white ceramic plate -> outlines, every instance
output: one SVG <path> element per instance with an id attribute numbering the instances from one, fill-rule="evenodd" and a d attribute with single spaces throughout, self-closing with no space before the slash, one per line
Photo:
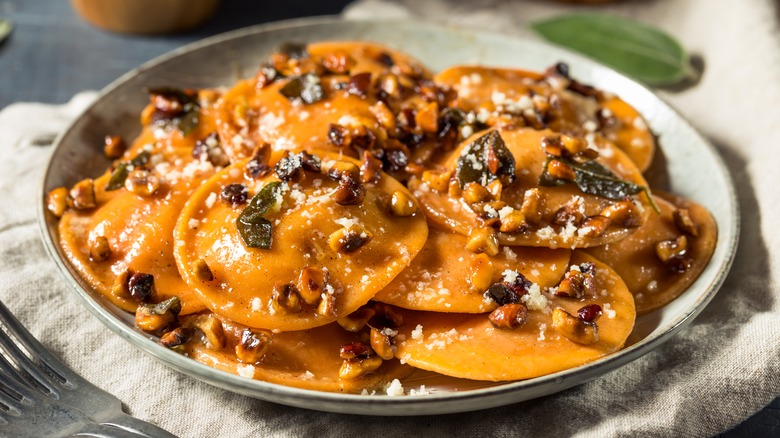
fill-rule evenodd
<path id="1" fill-rule="evenodd" d="M 734 257 L 738 233 L 738 206 L 732 181 L 715 149 L 677 113 L 646 88 L 607 68 L 580 56 L 543 43 L 427 22 L 403 21 L 343 21 L 333 18 L 317 18 L 256 26 L 213 37 L 184 47 L 154 60 L 126 74 L 107 87 L 96 102 L 81 115 L 58 139 L 45 175 L 39 206 L 39 220 L 45 245 L 69 284 L 84 303 L 106 326 L 131 343 L 172 368 L 218 387 L 265 400 L 294 406 L 333 412 L 378 415 L 423 415 L 479 410 L 526 400 L 557 392 L 598 377 L 640 357 L 670 338 L 692 320 L 710 301 L 722 283 Z M 617 94 L 634 106 L 646 117 L 652 130 L 658 135 L 671 191 L 699 202 L 712 212 L 719 226 L 719 241 L 710 264 L 691 288 L 665 308 L 639 318 L 626 348 L 606 358 L 569 370 L 529 380 L 439 392 L 424 396 L 404 397 L 348 395 L 304 390 L 256 381 L 212 369 L 158 345 L 152 338 L 134 328 L 133 316 L 111 305 L 82 280 L 64 256 L 57 243 L 57 224 L 45 211 L 45 194 L 52 188 L 71 185 L 86 175 L 98 176 L 109 164 L 98 147 L 107 133 L 133 138 L 139 132 L 138 115 L 148 100 L 144 87 L 171 85 L 195 88 L 228 85 L 255 72 L 262 60 L 283 42 L 311 42 L 320 40 L 364 40 L 380 42 L 412 54 L 436 71 L 461 62 L 541 70 L 558 61 L 568 62 L 576 79 Z"/>

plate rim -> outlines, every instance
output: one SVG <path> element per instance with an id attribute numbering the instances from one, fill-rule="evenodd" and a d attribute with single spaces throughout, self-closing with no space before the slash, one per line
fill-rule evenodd
<path id="1" fill-rule="evenodd" d="M 433 20 L 408 19 L 360 20 L 346 19 L 335 15 L 298 18 L 255 25 L 222 33 L 190 43 L 154 58 L 120 76 L 101 90 L 96 99 L 56 137 L 37 192 L 41 197 L 37 203 L 37 221 L 44 246 L 71 290 L 81 299 L 82 303 L 105 326 L 135 347 L 171 368 L 222 389 L 281 404 L 329 412 L 344 413 L 344 407 L 351 414 L 401 416 L 441 414 L 473 411 L 505 405 L 555 393 L 591 380 L 625 365 L 652 351 L 673 337 L 703 311 L 723 284 L 735 258 L 741 224 L 739 205 L 733 178 L 716 148 L 677 109 L 647 87 L 596 61 L 552 44 L 518 35 L 509 35 Z M 728 188 L 727 198 L 732 219 L 729 230 L 718 224 L 718 245 L 726 245 L 725 258 L 692 307 L 675 318 L 665 330 L 652 332 L 645 338 L 612 354 L 580 366 L 527 380 L 513 381 L 489 387 L 462 391 L 398 397 L 383 395 L 370 396 L 324 392 L 290 387 L 242 377 L 212 368 L 163 347 L 124 323 L 91 297 L 60 255 L 59 246 L 51 232 L 45 204 L 47 180 L 54 165 L 55 151 L 63 145 L 63 141 L 79 121 L 107 95 L 140 73 L 180 56 L 203 48 L 246 36 L 292 28 L 320 25 L 337 25 L 345 22 L 372 23 L 386 26 L 395 23 L 413 24 L 440 32 L 457 30 L 488 36 L 534 44 L 553 49 L 566 57 L 598 66 L 625 80 L 665 105 L 684 126 L 692 131 L 709 151 Z M 524 392 L 532 392 L 536 389 L 542 392 L 528 397 L 518 396 Z M 464 401 L 482 401 L 477 408 Z"/>

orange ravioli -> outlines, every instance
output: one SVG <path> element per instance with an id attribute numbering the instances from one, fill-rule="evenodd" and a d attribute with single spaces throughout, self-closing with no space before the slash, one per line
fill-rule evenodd
<path id="1" fill-rule="evenodd" d="M 690 200 L 671 195 L 663 195 L 666 199 L 656 196 L 655 200 L 661 210 L 661 214 L 651 214 L 647 223 L 626 239 L 599 247 L 589 248 L 587 252 L 610 266 L 623 278 L 636 300 L 637 312 L 641 314 L 654 310 L 667 304 L 681 294 L 697 279 L 708 263 L 714 251 L 717 238 L 717 226 L 711 215 L 704 207 Z M 685 262 L 689 264 L 683 273 L 673 270 L 683 265 L 672 266 L 661 261 L 656 253 L 656 246 L 659 242 L 676 240 L 680 236 L 686 236 L 688 250 L 684 253 Z M 697 230 L 697 236 L 688 234 L 675 225 L 674 212 L 679 209 L 687 210 Z"/>
<path id="2" fill-rule="evenodd" d="M 588 223 L 585 219 L 601 215 L 608 208 L 621 202 L 581 192 L 573 183 L 556 186 L 539 186 L 539 180 L 544 168 L 547 157 L 542 147 L 544 137 L 557 136 L 553 131 L 522 128 L 513 130 L 506 129 L 482 131 L 464 140 L 443 164 L 444 172 L 455 172 L 463 158 L 474 158 L 465 153 L 473 142 L 492 132 L 497 132 L 514 160 L 514 172 L 516 180 L 501 190 L 500 203 L 495 206 L 489 202 L 469 203 L 463 194 L 450 195 L 448 187 L 438 191 L 422 178 L 413 178 L 408 185 L 420 201 L 430 220 L 446 228 L 463 235 L 469 235 L 474 230 L 496 221 L 501 221 L 513 211 L 524 211 L 523 205 L 529 189 L 537 190 L 539 197 L 538 207 L 534 210 L 538 217 L 537 223 L 528 229 L 515 232 L 499 232 L 497 238 L 500 243 L 506 245 L 579 248 L 601 245 L 624 238 L 632 232 L 633 228 L 610 223 L 600 235 L 589 235 Z M 608 142 L 593 143 L 593 149 L 600 153 L 595 161 L 612 171 L 619 178 L 647 188 L 647 183 L 628 157 Z M 556 216 L 568 203 L 581 220 L 579 224 L 572 223 L 556 224 Z M 636 210 L 639 223 L 643 223 L 649 210 L 637 205 Z M 644 202 L 645 195 L 637 195 L 638 202 Z M 525 220 L 529 221 L 529 213 L 525 211 Z"/>
<path id="3" fill-rule="evenodd" d="M 418 209 L 404 217 L 394 217 L 388 204 L 395 193 L 411 196 L 403 186 L 391 177 L 383 174 L 378 183 L 366 183 L 365 199 L 358 205 L 340 205 L 333 199 L 337 184 L 326 175 L 307 172 L 301 182 L 279 184 L 280 191 L 266 218 L 272 225 L 272 243 L 269 249 L 247 247 L 237 227 L 237 220 L 244 207 L 233 207 L 217 200 L 222 189 L 229 184 L 247 184 L 251 196 L 278 179 L 274 173 L 256 181 L 246 179 L 243 161 L 224 170 L 207 181 L 194 193 L 181 212 L 174 235 L 179 243 L 175 249 L 176 260 L 183 277 L 212 312 L 244 325 L 281 331 L 301 330 L 324 325 L 352 312 L 367 302 L 407 266 L 421 249 L 429 232 L 424 216 Z M 200 261 L 205 262 L 214 278 L 210 281 L 202 279 L 195 268 Z M 326 171 L 336 163 L 337 156 L 323 156 L 322 168 Z M 319 279 L 311 288 L 307 279 L 310 274 Z M 351 248 L 338 247 L 345 242 Z M 352 237 L 343 239 L 345 233 Z"/>
<path id="4" fill-rule="evenodd" d="M 606 265 L 579 251 L 572 252 L 572 264 L 595 263 L 597 296 L 586 296 L 583 300 L 554 297 L 544 294 L 545 300 L 535 299 L 534 310 L 530 306 L 525 324 L 512 330 L 494 328 L 486 315 L 448 314 L 425 312 L 403 311 L 404 325 L 396 339 L 396 355 L 403 363 L 450 376 L 477 380 L 500 381 L 526 379 L 561 371 L 593 361 L 621 349 L 634 326 L 635 311 L 633 298 L 620 277 Z M 598 341 L 590 345 L 579 344 L 569 340 L 554 329 L 550 311 L 536 310 L 540 303 L 546 301 L 551 308 L 561 307 L 574 316 L 584 305 L 599 304 L 605 312 L 598 320 Z"/>
<path id="5" fill-rule="evenodd" d="M 228 153 L 233 160 L 241 159 L 249 156 L 254 148 L 264 143 L 269 143 L 275 151 L 316 149 L 343 152 L 342 146 L 330 144 L 328 137 L 330 124 L 334 124 L 350 128 L 364 127 L 375 133 L 382 131 L 382 125 L 377 115 L 386 105 L 378 105 L 379 101 L 375 97 L 358 95 L 350 91 L 347 85 L 350 77 L 360 73 L 369 73 L 373 80 L 378 80 L 382 74 L 415 75 L 410 81 L 430 77 L 430 73 L 409 56 L 377 44 L 359 42 L 329 42 L 312 44 L 306 47 L 307 56 L 292 67 L 290 72 L 276 72 L 280 75 L 286 73 L 288 77 L 279 77 L 274 80 L 268 79 L 261 73 L 258 77 L 238 82 L 231 90 L 227 91 L 219 104 L 218 119 L 219 132 Z M 308 73 L 316 73 L 323 95 L 321 99 L 310 103 L 306 103 L 285 97 L 280 91 L 299 76 Z M 343 66 L 343 72 L 322 71 L 322 64 L 331 65 L 327 59 L 337 56 L 351 60 Z M 379 138 L 388 136 L 386 131 Z"/>
<path id="6" fill-rule="evenodd" d="M 643 173 L 650 166 L 655 150 L 655 139 L 641 115 L 630 105 L 618 97 L 583 85 L 557 74 L 542 74 L 518 69 L 494 68 L 475 66 L 456 66 L 445 70 L 436 75 L 434 79 L 437 84 L 451 87 L 458 93 L 451 105 L 466 111 L 476 111 L 479 118 L 491 126 L 530 126 L 536 129 L 548 128 L 554 131 L 575 136 L 603 136 L 628 155 Z"/>
<path id="7" fill-rule="evenodd" d="M 148 153 L 150 170 L 161 179 L 160 187 L 153 195 L 143 196 L 132 192 L 123 187 L 113 191 L 105 191 L 111 176 L 111 171 L 94 180 L 97 208 L 90 210 L 67 210 L 59 222 L 60 244 L 72 264 L 90 285 L 120 308 L 134 312 L 138 302 L 130 298 L 112 294 L 111 289 L 118 276 L 126 271 L 153 274 L 156 293 L 155 302 L 177 295 L 182 303 L 182 314 L 197 312 L 204 309 L 192 291 L 181 279 L 173 255 L 173 230 L 178 214 L 192 192 L 202 179 L 212 175 L 216 169 L 209 161 L 192 158 L 192 151 L 197 139 L 207 136 L 213 129 L 208 108 L 201 111 L 201 124 L 195 132 L 185 136 L 175 129 L 167 131 L 153 125 L 147 126 L 123 159 L 128 162 L 141 152 Z M 106 238 L 112 254 L 106 261 L 94 261 L 90 255 L 90 248 L 98 238 Z"/>
<path id="8" fill-rule="evenodd" d="M 430 227 L 428 240 L 418 256 L 413 260 L 411 265 L 395 278 L 393 282 L 376 295 L 375 300 L 407 309 L 444 312 L 475 313 L 489 312 L 497 307 L 494 301 L 485 299 L 484 293 L 488 286 L 500 280 L 505 270 L 515 270 L 543 288 L 552 287 L 559 283 L 569 262 L 571 251 L 564 249 L 553 250 L 548 248 L 506 247 L 496 256 L 489 257 L 485 254 L 475 254 L 466 248 L 466 238 L 460 235 Z"/>
<path id="9" fill-rule="evenodd" d="M 240 341 L 243 328 L 229 320 L 221 319 L 226 341 L 224 348 L 218 349 L 210 348 L 204 341 L 193 339 L 184 346 L 188 356 L 201 363 L 233 374 L 277 384 L 306 389 L 335 392 L 359 393 L 363 390 L 381 390 L 384 385 L 397 378 L 403 378 L 412 372 L 413 368 L 401 364 L 396 360 L 385 361 L 376 371 L 353 379 L 339 379 L 339 370 L 343 361 L 339 354 L 342 345 L 360 341 L 360 335 L 345 331 L 335 323 L 311 329 L 274 334 L 269 346 L 261 361 L 246 365 L 237 360 L 234 349 Z"/>

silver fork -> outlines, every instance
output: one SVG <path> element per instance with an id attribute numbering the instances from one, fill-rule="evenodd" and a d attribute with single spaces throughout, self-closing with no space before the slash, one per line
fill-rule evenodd
<path id="1" fill-rule="evenodd" d="M 50 353 L 26 330 L 0 300 L 0 393 L 0 435 L 18 437 L 64 437 L 75 436 L 131 438 L 144 437 L 176 437 L 168 432 L 150 423 L 131 417 L 123 412 L 120 400 L 90 383 L 71 370 Z"/>

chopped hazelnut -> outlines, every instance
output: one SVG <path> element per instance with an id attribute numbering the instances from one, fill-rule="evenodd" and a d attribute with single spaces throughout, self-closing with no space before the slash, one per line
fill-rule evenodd
<path id="1" fill-rule="evenodd" d="M 381 330 L 376 328 L 371 328 L 370 339 L 371 346 L 378 356 L 384 360 L 389 360 L 394 357 L 394 353 L 391 338 Z"/>
<path id="2" fill-rule="evenodd" d="M 104 148 L 103 148 L 105 156 L 110 159 L 116 159 L 120 157 L 125 153 L 126 149 L 126 145 L 122 137 L 118 135 L 107 135 L 104 140 Z"/>
<path id="3" fill-rule="evenodd" d="M 371 350 L 368 346 L 361 342 L 354 342 L 342 345 L 339 352 L 340 358 L 347 360 L 367 358 L 371 355 Z"/>
<path id="4" fill-rule="evenodd" d="M 151 172 L 143 169 L 134 169 L 128 176 L 125 181 L 125 187 L 127 190 L 142 196 L 150 196 L 157 192 L 160 187 L 160 179 Z"/>
<path id="5" fill-rule="evenodd" d="M 420 127 L 425 133 L 434 133 L 438 132 L 438 123 L 439 107 L 437 102 L 430 102 L 416 113 L 415 118 L 416 125 Z"/>
<path id="6" fill-rule="evenodd" d="M 111 256 L 112 252 L 109 243 L 108 239 L 104 236 L 98 236 L 90 243 L 90 256 L 93 261 L 100 262 L 107 260 Z"/>
<path id="7" fill-rule="evenodd" d="M 315 267 L 307 266 L 302 269 L 297 280 L 297 289 L 301 297 L 306 304 L 313 305 L 321 298 L 321 295 L 324 291 L 327 281 L 327 275 L 322 269 Z"/>
<path id="8" fill-rule="evenodd" d="M 284 313 L 297 313 L 301 311 L 301 298 L 297 289 L 293 284 L 277 282 L 274 287 L 271 297 L 271 305 L 274 311 L 280 311 Z"/>
<path id="9" fill-rule="evenodd" d="M 494 327 L 501 329 L 513 329 L 518 327 L 525 323 L 527 315 L 527 309 L 524 305 L 516 303 L 509 303 L 496 308 L 489 316 L 489 320 Z"/>
<path id="10" fill-rule="evenodd" d="M 59 219 L 64 213 L 67 207 L 68 192 L 65 187 L 59 187 L 50 191 L 47 198 L 47 210 L 53 215 Z"/>
<path id="11" fill-rule="evenodd" d="M 681 257 L 686 254 L 688 245 L 687 237 L 684 235 L 680 235 L 676 239 L 664 240 L 656 243 L 655 248 L 656 254 L 661 261 L 665 263 L 670 261 L 671 259 Z"/>
<path id="12" fill-rule="evenodd" d="M 316 313 L 322 316 L 331 317 L 336 315 L 336 298 L 335 294 L 331 293 L 323 293 L 319 302 L 316 309 Z"/>
<path id="13" fill-rule="evenodd" d="M 452 172 L 444 172 L 444 173 L 432 171 L 424 171 L 422 175 L 422 180 L 434 191 L 440 193 L 444 193 L 448 191 L 449 183 L 450 179 L 452 175 Z"/>
<path id="14" fill-rule="evenodd" d="M 136 326 L 142 330 L 149 333 L 158 333 L 176 322 L 179 313 L 181 309 L 181 304 L 178 297 L 175 296 L 157 304 L 147 304 L 139 305 L 136 310 L 135 319 Z"/>
<path id="15" fill-rule="evenodd" d="M 411 196 L 406 191 L 398 190 L 393 193 L 391 200 L 391 211 L 395 216 L 404 217 L 413 215 L 418 210 L 415 202 Z"/>
<path id="16" fill-rule="evenodd" d="M 236 356 L 240 362 L 253 364 L 261 361 L 271 344 L 273 337 L 272 333 L 266 330 L 256 329 L 244 329 L 240 342 L 236 345 L 235 350 Z"/>
<path id="17" fill-rule="evenodd" d="M 560 208 L 556 212 L 554 217 L 552 223 L 556 225 L 564 226 L 570 223 L 578 228 L 581 225 L 585 218 L 584 214 L 580 210 L 580 205 L 577 201 L 580 197 L 572 197 Z"/>
<path id="18" fill-rule="evenodd" d="M 395 132 L 397 127 L 396 120 L 394 115 L 388 106 L 384 102 L 380 101 L 370 107 L 369 109 L 376 118 L 380 125 L 384 127 L 387 131 L 391 132 Z"/>
<path id="19" fill-rule="evenodd" d="M 205 282 L 211 281 L 215 278 L 212 271 L 205 260 L 201 258 L 197 260 L 194 264 L 193 271 L 195 275 L 200 281 Z"/>
<path id="20" fill-rule="evenodd" d="M 208 347 L 217 350 L 224 348 L 226 344 L 226 338 L 222 323 L 217 317 L 212 314 L 204 315 L 198 317 L 195 322 L 195 326 L 203 333 L 209 343 Z"/>
<path id="21" fill-rule="evenodd" d="M 499 244 L 496 232 L 492 228 L 486 227 L 478 228 L 472 230 L 469 236 L 466 246 L 469 250 L 475 253 L 484 253 L 490 256 L 494 256 L 498 254 L 499 248 Z"/>
<path id="22" fill-rule="evenodd" d="M 361 181 L 364 183 L 375 183 L 379 181 L 381 177 L 382 163 L 379 159 L 373 156 L 367 149 L 362 155 L 362 160 L 360 169 L 361 177 Z"/>
<path id="23" fill-rule="evenodd" d="M 91 179 L 84 179 L 75 184 L 71 189 L 67 198 L 69 206 L 78 210 L 88 210 L 96 207 L 96 199 L 93 180 Z"/>
<path id="24" fill-rule="evenodd" d="M 673 213 L 673 219 L 676 226 L 679 230 L 689 235 L 694 237 L 698 236 L 699 232 L 698 227 L 690 215 L 690 211 L 688 209 L 684 209 L 676 209 Z"/>
<path id="25" fill-rule="evenodd" d="M 517 210 L 513 210 L 502 219 L 500 221 L 500 226 L 499 231 L 506 233 L 517 233 L 526 231 L 528 227 L 525 217 L 522 212 Z"/>
<path id="26" fill-rule="evenodd" d="M 369 307 L 363 307 L 344 317 L 338 319 L 337 322 L 344 330 L 355 333 L 361 331 L 366 325 L 369 320 L 376 314 L 375 310 Z"/>
<path id="27" fill-rule="evenodd" d="M 476 182 L 472 182 L 465 185 L 463 189 L 462 196 L 467 203 L 472 204 L 483 201 L 487 198 L 489 194 L 486 188 Z"/>
<path id="28" fill-rule="evenodd" d="M 553 159 L 548 163 L 547 168 L 548 173 L 554 178 L 563 180 L 572 181 L 576 179 L 576 175 L 573 169 L 567 164 L 557 159 Z"/>
<path id="29" fill-rule="evenodd" d="M 552 327 L 559 333 L 571 341 L 583 345 L 591 345 L 597 343 L 599 338 L 598 333 L 598 326 L 594 323 L 587 323 L 581 319 L 570 314 L 563 309 L 559 307 L 553 310 L 552 319 Z"/>
<path id="30" fill-rule="evenodd" d="M 573 270 L 568 270 L 559 284 L 555 293 L 556 296 L 575 298 L 579 299 L 584 297 L 586 294 L 591 295 L 595 295 L 595 284 L 594 273 L 587 273 L 580 270 L 571 269 Z"/>
<path id="31" fill-rule="evenodd" d="M 604 216 L 597 215 L 586 218 L 582 225 L 581 230 L 585 230 L 583 232 L 585 236 L 594 238 L 599 237 L 603 235 L 610 224 L 610 219 Z"/>
<path id="32" fill-rule="evenodd" d="M 489 194 L 492 199 L 497 201 L 501 199 L 503 188 L 503 184 L 500 179 L 496 179 L 488 184 L 486 188 Z"/>
<path id="33" fill-rule="evenodd" d="M 350 253 L 357 250 L 367 243 L 373 238 L 373 234 L 362 226 L 358 225 L 353 225 L 348 228 L 341 228 L 331 234 L 329 238 L 329 245 L 332 250 L 343 253 Z"/>
<path id="34" fill-rule="evenodd" d="M 494 266 L 487 254 L 482 253 L 471 256 L 469 267 L 469 280 L 474 289 L 481 292 L 487 290 L 491 284 L 494 272 Z"/>
<path id="35" fill-rule="evenodd" d="M 641 219 L 642 215 L 636 205 L 631 200 L 627 199 L 612 204 L 602 210 L 600 215 L 611 219 L 609 223 L 628 228 L 635 228 L 641 226 Z"/>
<path id="36" fill-rule="evenodd" d="M 362 359 L 352 359 L 344 360 L 339 371 L 339 378 L 344 379 L 356 379 L 370 373 L 374 372 L 381 366 L 383 362 L 382 358 L 375 356 Z"/>
<path id="37" fill-rule="evenodd" d="M 189 341 L 193 334 L 193 329 L 186 327 L 178 327 L 174 329 L 165 333 L 161 336 L 159 340 L 160 344 L 168 348 L 172 348 L 177 347 L 184 344 Z"/>
<path id="38" fill-rule="evenodd" d="M 339 182 L 338 186 L 332 194 L 335 201 L 340 205 L 358 205 L 362 203 L 366 193 L 366 190 L 362 183 L 359 167 L 351 162 L 343 161 L 336 161 L 328 171 L 328 177 Z"/>
<path id="39" fill-rule="evenodd" d="M 526 222 L 531 225 L 538 225 L 541 221 L 543 213 L 543 204 L 544 200 L 539 189 L 535 188 L 525 191 L 524 198 L 520 210 L 524 217 Z"/>
<path id="40" fill-rule="evenodd" d="M 329 71 L 338 74 L 347 74 L 355 64 L 355 60 L 347 53 L 342 51 L 336 51 L 325 55 L 322 60 L 323 67 Z"/>

